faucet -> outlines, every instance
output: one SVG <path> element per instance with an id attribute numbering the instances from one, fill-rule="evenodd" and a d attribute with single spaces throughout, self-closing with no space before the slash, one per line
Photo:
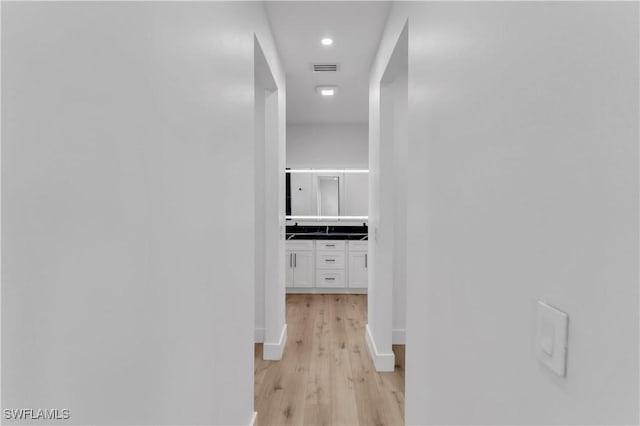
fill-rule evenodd
<path id="1" fill-rule="evenodd" d="M 330 233 L 329 232 L 329 227 L 327 224 L 326 230 L 326 234 Z"/>

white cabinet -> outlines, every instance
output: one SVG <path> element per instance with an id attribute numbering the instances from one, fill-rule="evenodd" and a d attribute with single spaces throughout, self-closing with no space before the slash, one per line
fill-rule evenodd
<path id="1" fill-rule="evenodd" d="M 286 287 L 299 288 L 310 288 L 314 287 L 314 274 L 313 241 L 297 241 L 291 243 L 287 242 L 286 265 L 285 264 L 286 274 Z"/>
<path id="2" fill-rule="evenodd" d="M 295 240 L 286 242 L 287 253 L 286 260 L 286 287 L 292 292 L 305 292 L 324 293 L 333 291 L 348 293 L 352 288 L 354 292 L 362 293 L 368 286 L 368 241 L 322 240 Z"/>
<path id="3" fill-rule="evenodd" d="M 314 286 L 313 275 L 314 268 L 313 267 L 313 255 L 312 251 L 297 251 L 292 253 L 293 255 L 293 281 L 292 279 L 293 286 L 298 288 L 305 287 L 310 288 Z"/>
<path id="4" fill-rule="evenodd" d="M 349 280 L 348 284 L 349 288 L 367 288 L 368 284 L 368 256 L 366 252 L 349 252 L 348 266 Z"/>
<path id="5" fill-rule="evenodd" d="M 348 288 L 368 288 L 368 242 L 360 241 L 349 241 L 348 248 Z"/>

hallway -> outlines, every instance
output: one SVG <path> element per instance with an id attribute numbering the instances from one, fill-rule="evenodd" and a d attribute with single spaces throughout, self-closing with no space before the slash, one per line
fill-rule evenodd
<path id="1" fill-rule="evenodd" d="M 612 1 L 352 1 L 211 1 L 0 1 L 0 324 L 0 424 L 5 425 L 207 425 L 211 426 L 404 425 L 640 425 L 640 0 Z"/>
<path id="2" fill-rule="evenodd" d="M 297 295 L 289 294 L 286 301 L 288 339 L 281 362 L 262 361 L 262 344 L 255 344 L 255 408 L 258 413 L 257 424 L 261 426 L 278 425 L 404 425 L 404 346 L 393 346 L 396 357 L 396 370 L 391 373 L 377 373 L 368 352 L 364 336 L 367 314 L 367 295 L 336 295 L 329 294 L 307 295 Z"/>

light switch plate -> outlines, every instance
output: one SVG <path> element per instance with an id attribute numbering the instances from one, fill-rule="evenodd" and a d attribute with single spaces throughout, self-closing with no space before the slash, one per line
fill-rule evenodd
<path id="1" fill-rule="evenodd" d="M 568 315 L 561 311 L 539 300 L 537 304 L 536 323 L 536 336 L 535 349 L 538 360 L 548 367 L 553 372 L 562 377 L 566 375 L 567 344 L 568 324 Z"/>

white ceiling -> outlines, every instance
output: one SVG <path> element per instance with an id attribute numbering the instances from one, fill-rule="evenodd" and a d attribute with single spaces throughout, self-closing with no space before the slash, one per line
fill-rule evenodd
<path id="1" fill-rule="evenodd" d="M 266 6 L 278 50 L 286 72 L 287 108 L 287 123 L 364 123 L 368 121 L 368 91 L 369 71 L 381 37 L 391 2 L 383 1 L 268 1 Z M 310 66 L 314 63 L 339 63 L 338 73 L 321 72 L 313 73 Z M 315 87 L 322 85 L 338 85 L 338 93 L 333 97 L 322 97 L 316 93 Z M 321 45 L 320 40 L 325 37 L 334 39 L 334 44 L 328 47 Z"/>

